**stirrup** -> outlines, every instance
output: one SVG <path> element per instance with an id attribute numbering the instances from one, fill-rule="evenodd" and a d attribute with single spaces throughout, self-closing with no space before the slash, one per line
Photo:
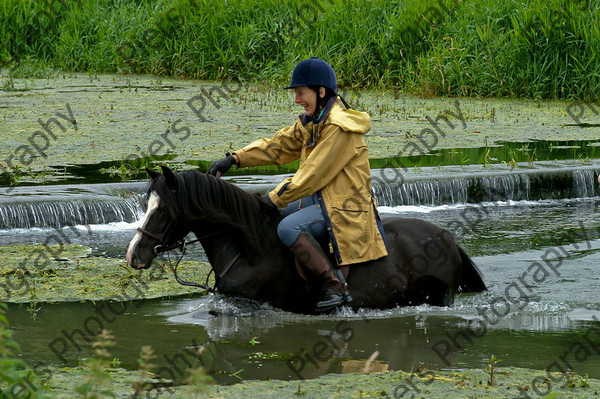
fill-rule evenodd
<path id="1" fill-rule="evenodd" d="M 315 311 L 319 313 L 324 313 L 334 309 L 335 308 L 344 304 L 345 302 L 345 298 L 344 294 L 334 292 L 329 294 L 323 299 L 317 303 L 315 307 Z"/>
<path id="2" fill-rule="evenodd" d="M 341 284 L 343 288 L 342 296 L 345 304 L 352 302 L 353 299 L 350 293 L 346 279 L 345 279 L 341 270 L 339 266 L 332 266 L 334 273 L 337 277 Z"/>

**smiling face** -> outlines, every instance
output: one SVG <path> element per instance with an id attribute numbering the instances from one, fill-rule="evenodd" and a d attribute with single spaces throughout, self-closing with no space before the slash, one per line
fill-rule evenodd
<path id="1" fill-rule="evenodd" d="M 307 116 L 313 116 L 317 109 L 317 97 L 315 91 L 306 86 L 294 87 L 295 95 L 295 103 L 296 103 L 303 107 Z M 319 90 L 319 94 L 321 98 L 325 96 L 325 89 L 321 87 Z"/>

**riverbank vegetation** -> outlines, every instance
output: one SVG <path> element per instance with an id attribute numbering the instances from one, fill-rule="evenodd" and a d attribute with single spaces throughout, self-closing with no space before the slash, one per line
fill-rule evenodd
<path id="1" fill-rule="evenodd" d="M 454 370 L 429 370 L 424 363 L 415 371 L 387 371 L 386 364 L 371 359 L 367 361 L 347 361 L 348 372 L 342 374 L 329 374 L 313 379 L 298 381 L 245 381 L 232 385 L 215 385 L 215 381 L 200 364 L 186 370 L 186 377 L 182 383 L 166 379 L 159 373 L 168 367 L 159 368 L 153 362 L 158 358 L 151 346 L 140 347 L 137 370 L 129 370 L 122 367 L 112 348 L 118 339 L 110 331 L 102 330 L 91 344 L 94 355 L 81 359 L 79 367 L 60 367 L 40 364 L 32 368 L 17 358 L 12 349 L 19 346 L 10 338 L 12 333 L 0 305 L 0 370 L 4 371 L 0 380 L 0 397 L 55 398 L 104 398 L 108 397 L 135 398 L 167 396 L 177 398 L 263 398 L 286 397 L 370 398 L 429 397 L 460 398 L 468 397 L 511 398 L 524 395 L 529 396 L 584 398 L 598 395 L 600 381 L 568 371 L 564 373 L 550 372 L 513 367 L 493 368 L 493 364 L 498 361 L 493 355 L 487 368 Z M 205 348 L 201 346 L 198 350 L 198 359 Z M 181 371 L 173 362 L 172 368 Z"/>
<path id="2" fill-rule="evenodd" d="M 262 1 L 238 0 L 219 2 L 203 0 L 81 0 L 71 1 L 5 0 L 0 6 L 0 66 L 11 67 L 16 76 L 43 74 L 49 69 L 102 73 L 149 74 L 198 79 L 239 79 L 254 82 L 285 83 L 294 65 L 301 59 L 316 55 L 333 64 L 343 87 L 382 88 L 428 96 L 503 96 L 554 99 L 597 100 L 600 74 L 600 17 L 598 0 L 533 0 L 525 2 L 513 0 L 429 0 L 420 2 L 376 0 L 367 2 L 356 0 L 308 0 Z"/>

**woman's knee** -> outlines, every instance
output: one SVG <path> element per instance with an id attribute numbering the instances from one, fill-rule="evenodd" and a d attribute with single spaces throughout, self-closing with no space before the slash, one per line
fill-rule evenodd
<path id="1" fill-rule="evenodd" d="M 291 247 L 296 240 L 299 234 L 300 234 L 300 230 L 298 226 L 290 223 L 286 223 L 285 219 L 278 224 L 277 233 L 282 243 L 288 247 Z"/>
<path id="2" fill-rule="evenodd" d="M 286 246 L 291 247 L 298 237 L 301 232 L 303 231 L 315 237 L 325 235 L 327 234 L 326 226 L 324 218 L 320 208 L 315 205 L 299 210 L 281 220 L 278 226 L 277 231 L 279 238 Z"/>

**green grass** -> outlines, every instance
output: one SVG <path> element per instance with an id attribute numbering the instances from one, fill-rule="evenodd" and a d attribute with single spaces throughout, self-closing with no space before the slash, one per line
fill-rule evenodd
<path id="1" fill-rule="evenodd" d="M 64 71 L 135 74 L 145 73 L 199 79 L 241 79 L 281 84 L 288 80 L 292 69 L 299 60 L 316 55 L 330 62 L 336 70 L 341 86 L 387 88 L 430 96 L 497 96 L 596 100 L 600 84 L 600 0 L 429 0 L 420 2 L 379 0 L 261 0 L 71 0 L 4 0 L 0 5 L 0 65 L 14 67 L 20 71 L 32 69 L 22 65 L 32 64 L 45 71 L 49 66 Z"/>

